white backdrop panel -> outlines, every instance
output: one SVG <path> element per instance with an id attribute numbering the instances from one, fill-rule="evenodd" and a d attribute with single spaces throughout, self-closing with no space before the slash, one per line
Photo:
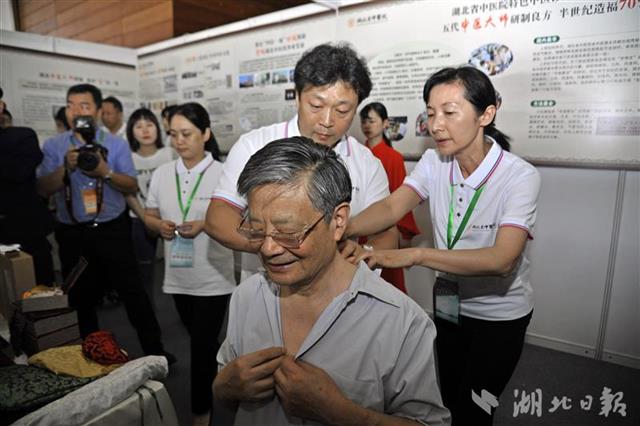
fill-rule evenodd
<path id="1" fill-rule="evenodd" d="M 504 100 L 497 119 L 497 126 L 513 137 L 513 152 L 528 158 L 555 162 L 640 168 L 640 9 L 634 1 L 632 10 L 621 2 L 556 1 L 434 1 L 386 1 L 351 8 L 340 14 L 336 39 L 349 40 L 368 58 L 375 86 L 369 101 L 380 101 L 386 104 L 390 114 L 406 125 L 406 135 L 394 146 L 405 154 L 421 154 L 429 142 L 426 136 L 417 135 L 418 118 L 425 108 L 420 92 L 427 77 L 441 67 L 471 64 L 485 70 Z M 357 121 L 352 128 L 352 133 L 361 136 Z"/>
<path id="2" fill-rule="evenodd" d="M 53 115 L 59 107 L 66 105 L 66 92 L 70 86 L 82 83 L 90 83 L 100 88 L 104 97 L 112 95 L 120 99 L 124 107 L 125 117 L 137 106 L 137 79 L 135 69 L 131 67 L 78 59 L 54 54 L 9 48 L 2 46 L 1 51 L 2 59 L 1 63 L 0 84 L 5 92 L 4 100 L 13 116 L 14 125 L 31 127 L 36 131 L 41 143 L 49 137 L 55 134 Z"/>
<path id="3" fill-rule="evenodd" d="M 626 172 L 626 178 L 624 198 L 620 228 L 620 235 L 618 243 L 615 270 L 604 347 L 605 355 L 604 359 L 608 360 L 616 356 L 628 357 L 633 355 L 636 359 L 636 366 L 640 365 L 640 302 L 640 172 Z"/>
<path id="4" fill-rule="evenodd" d="M 542 184 L 533 241 L 529 242 L 532 263 L 531 274 L 535 304 L 533 319 L 528 329 L 529 334 L 549 337 L 563 343 L 591 349 L 595 348 L 598 332 L 605 285 L 613 222 L 618 171 L 549 168 L 541 167 Z"/>
<path id="5" fill-rule="evenodd" d="M 252 129 L 291 118 L 296 111 L 293 87 L 293 68 L 303 52 L 316 45 L 335 39 L 335 21 L 331 13 L 289 23 L 257 29 L 200 42 L 168 51 L 142 56 L 139 61 L 140 95 L 142 101 L 157 112 L 166 105 L 193 101 L 201 103 L 210 113 L 214 133 L 223 152 L 227 152 L 240 135 Z"/>

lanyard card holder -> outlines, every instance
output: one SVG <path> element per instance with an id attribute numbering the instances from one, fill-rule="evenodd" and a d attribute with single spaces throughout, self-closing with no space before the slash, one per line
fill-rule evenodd
<path id="1" fill-rule="evenodd" d="M 458 283 L 442 277 L 437 277 L 434 286 L 433 294 L 434 306 L 434 314 L 436 318 L 448 321 L 454 324 L 459 325 L 460 304 Z"/>
<path id="2" fill-rule="evenodd" d="M 194 259 L 194 243 L 193 239 L 184 238 L 178 235 L 171 241 L 170 255 L 170 267 L 193 267 Z"/>

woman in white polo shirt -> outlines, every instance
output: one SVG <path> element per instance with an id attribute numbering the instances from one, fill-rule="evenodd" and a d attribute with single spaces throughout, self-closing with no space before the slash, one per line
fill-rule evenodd
<path id="1" fill-rule="evenodd" d="M 134 250 L 138 263 L 142 282 L 155 311 L 154 284 L 154 276 L 157 236 L 149 235 L 144 224 L 144 209 L 151 177 L 157 167 L 176 158 L 173 148 L 163 146 L 159 124 L 155 114 L 147 108 L 140 108 L 133 112 L 129 118 L 126 128 L 126 134 L 132 153 L 132 157 L 137 176 L 138 191 L 135 195 L 131 194 L 126 196 L 127 203 L 130 209 L 129 213 L 132 221 L 132 234 Z"/>
<path id="2" fill-rule="evenodd" d="M 348 236 L 369 235 L 391 226 L 428 197 L 436 248 L 413 248 L 370 252 L 360 257 L 370 265 L 395 268 L 419 265 L 438 271 L 438 278 L 434 287 L 435 317 L 438 333 L 436 341 L 440 382 L 444 403 L 452 411 L 453 425 L 491 425 L 496 400 L 504 389 L 520 357 L 525 333 L 533 308 L 529 263 L 525 250 L 527 239 L 532 238 L 540 180 L 539 174 L 533 166 L 509 152 L 509 139 L 495 127 L 496 92 L 488 77 L 473 67 L 444 68 L 431 76 L 425 84 L 423 95 L 427 107 L 429 131 L 437 145 L 437 150 L 427 150 L 403 185 L 386 198 L 374 204 L 349 222 Z"/>
<path id="3" fill-rule="evenodd" d="M 174 108 L 170 120 L 170 133 L 173 145 L 180 158 L 161 166 L 153 173 L 147 199 L 145 214 L 145 224 L 165 240 L 165 276 L 162 291 L 173 295 L 176 308 L 191 337 L 191 401 L 194 424 L 209 424 L 212 399 L 211 386 L 217 370 L 216 357 L 219 346 L 217 338 L 222 326 L 229 296 L 235 288 L 232 251 L 222 246 L 203 232 L 204 221 L 212 191 L 217 183 L 223 166 L 204 148 L 215 144 L 210 127 L 210 120 L 207 111 L 198 103 L 187 103 Z"/>

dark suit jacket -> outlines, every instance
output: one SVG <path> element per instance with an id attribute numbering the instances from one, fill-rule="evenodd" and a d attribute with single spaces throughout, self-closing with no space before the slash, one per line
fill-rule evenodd
<path id="1" fill-rule="evenodd" d="M 24 237 L 45 235 L 51 232 L 53 228 L 53 219 L 47 208 L 46 202 L 36 193 L 36 169 L 42 160 L 43 156 L 36 133 L 30 128 L 18 127 L 10 127 L 6 129 L 0 129 L 0 242 L 18 242 Z"/>

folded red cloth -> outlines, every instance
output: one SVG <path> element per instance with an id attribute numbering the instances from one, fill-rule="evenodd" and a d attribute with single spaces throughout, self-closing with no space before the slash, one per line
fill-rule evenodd
<path id="1" fill-rule="evenodd" d="M 129 361 L 128 356 L 125 351 L 120 348 L 111 332 L 107 331 L 97 331 L 88 335 L 84 340 L 82 344 L 82 351 L 85 356 L 96 362 L 104 365 L 121 364 Z"/>

